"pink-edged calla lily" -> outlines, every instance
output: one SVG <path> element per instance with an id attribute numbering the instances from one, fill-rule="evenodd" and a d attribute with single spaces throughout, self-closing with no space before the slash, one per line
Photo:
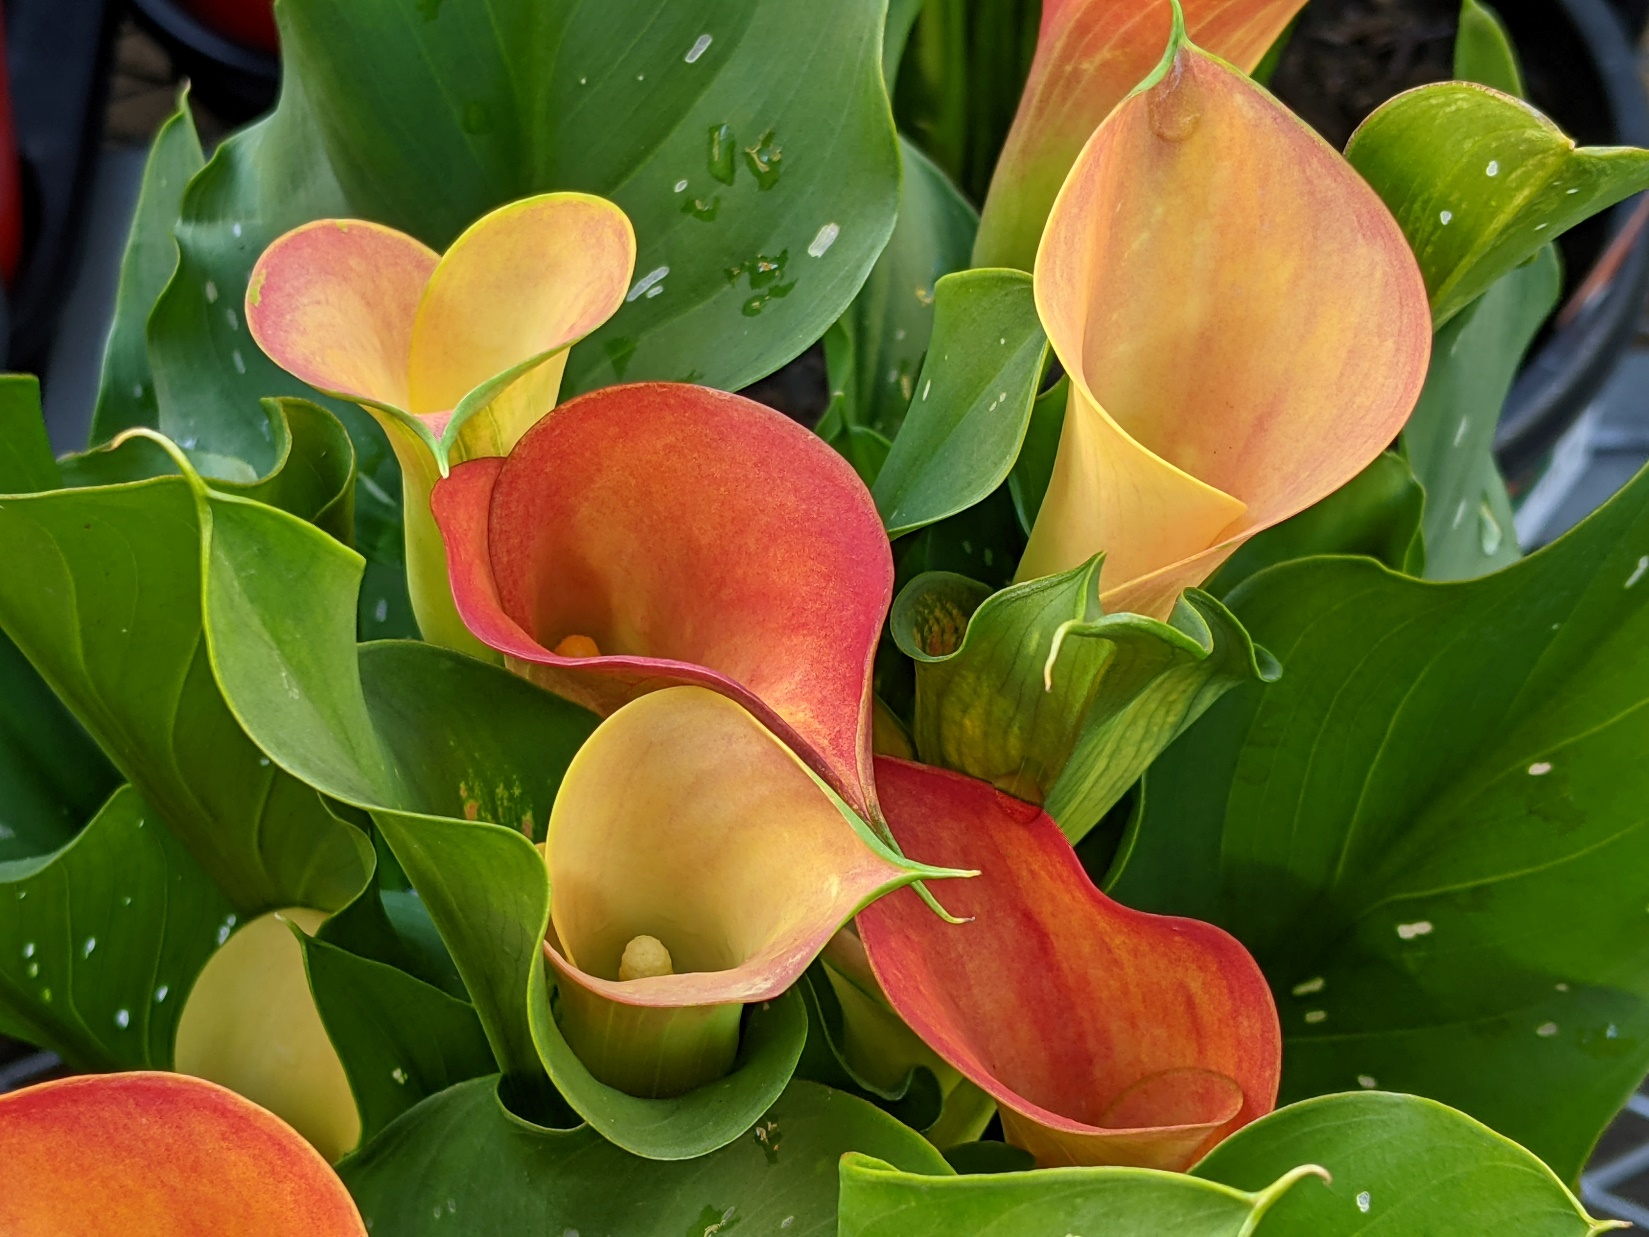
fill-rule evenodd
<path id="1" fill-rule="evenodd" d="M 144 1072 L 76 1077 L 45 1083 L 0 1097 L 0 1233 L 20 1237 L 363 1237 L 367 1231 L 345 1186 L 311 1145 L 275 1116 L 216 1084 L 176 1074 Z"/>
<path id="2" fill-rule="evenodd" d="M 572 760 L 557 796 L 543 847 L 551 885 L 552 932 L 544 951 L 558 978 L 561 1026 L 570 1044 L 597 1078 L 636 1095 L 678 1094 L 726 1072 L 734 1060 L 743 1005 L 781 996 L 853 913 L 887 891 L 922 878 L 957 874 L 908 862 L 891 852 L 822 779 L 739 703 L 706 687 L 680 686 L 648 694 L 624 706 L 603 722 Z"/>
<path id="3" fill-rule="evenodd" d="M 856 922 L 874 974 L 893 1007 L 932 1049 L 997 1101 L 1008 1139 L 1033 1153 L 1041 1166 L 1116 1164 L 1182 1171 L 1219 1140 L 1274 1107 L 1280 1073 L 1281 1035 L 1273 999 L 1259 967 L 1236 940 L 1208 923 L 1138 912 L 1115 903 L 1094 887 L 1058 826 L 1040 810 L 962 775 L 882 758 L 876 769 L 890 828 L 902 849 L 927 861 L 976 868 L 982 875 L 946 885 L 946 907 L 969 921 L 956 926 L 937 919 L 912 892 L 897 891 L 861 912 Z"/>
<path id="4" fill-rule="evenodd" d="M 993 175 L 976 239 L 973 264 L 1030 270 L 1043 227 L 1061 184 L 1092 132 L 1158 62 L 1172 22 L 1168 0 L 1044 0 L 1035 54 L 1016 114 Z M 1196 42 L 1245 71 L 1253 70 L 1305 0 L 1183 0 L 1184 21 Z"/>
<path id="5" fill-rule="evenodd" d="M 259 259 L 249 280 L 245 308 L 247 327 L 262 349 L 281 367 L 322 392 L 363 405 L 383 425 L 402 468 L 409 585 L 421 631 L 435 642 L 469 650 L 478 648 L 453 611 L 440 540 L 427 509 L 431 488 L 453 461 L 506 454 L 527 429 L 555 405 L 570 346 L 602 324 L 623 303 L 635 261 L 635 238 L 625 213 L 604 199 L 577 193 L 552 193 L 510 203 L 481 218 L 438 255 L 415 239 L 388 227 L 359 220 L 322 220 L 301 226 L 275 240 Z"/>
<path id="6" fill-rule="evenodd" d="M 462 463 L 435 488 L 434 511 L 448 549 L 448 569 L 459 612 L 471 631 L 534 682 L 605 715 L 650 689 L 697 683 L 735 698 L 803 758 L 859 813 L 873 820 L 871 670 L 894 579 L 890 548 L 873 501 L 852 467 L 822 440 L 775 411 L 743 398 L 695 386 L 660 383 L 608 388 L 571 400 L 533 428 L 506 458 Z"/>
<path id="7" fill-rule="evenodd" d="M 1036 257 L 1035 296 L 1041 319 L 1072 384 L 1052 477 L 1017 575 L 1022 581 L 1069 570 L 1103 550 L 1102 599 L 1105 609 L 1166 618 L 1181 590 L 1204 580 L 1250 536 L 1308 507 L 1345 484 L 1389 445 L 1411 412 L 1426 374 L 1432 328 L 1423 280 L 1403 234 L 1383 203 L 1345 160 L 1249 78 L 1186 42 L 1178 26 L 1162 64 L 1093 132 L 1058 196 Z"/>

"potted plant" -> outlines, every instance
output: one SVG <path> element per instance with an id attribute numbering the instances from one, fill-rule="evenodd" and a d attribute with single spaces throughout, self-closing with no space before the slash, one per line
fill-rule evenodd
<path id="1" fill-rule="evenodd" d="M 1297 4 L 1052 4 L 981 216 L 892 121 L 887 79 L 913 7 L 675 6 L 339 6 L 296 0 L 279 8 L 286 82 L 277 110 L 204 158 L 182 110 L 154 141 L 87 452 L 52 458 L 29 377 L 0 384 L 0 578 L 7 824 L 0 848 L 0 1025 L 88 1074 L 0 1098 L 0 1216 L 55 1232 L 115 1231 L 115 1215 L 297 1232 L 1264 1233 L 1605 1230 L 1570 1193 L 1593 1142 L 1649 1067 L 1639 796 L 1649 485 L 1642 477 L 1558 544 L 1521 558 L 1491 448 L 1500 401 L 1559 284 L 1553 238 L 1649 184 L 1649 151 L 1580 147 L 1527 103 L 1501 26 L 1475 6 L 1454 54 L 1461 78 L 1398 94 L 1334 150 L 1251 77 Z M 736 393 L 823 340 L 832 401 L 815 430 Z M 106 787 L 85 822 L 64 801 Z"/>

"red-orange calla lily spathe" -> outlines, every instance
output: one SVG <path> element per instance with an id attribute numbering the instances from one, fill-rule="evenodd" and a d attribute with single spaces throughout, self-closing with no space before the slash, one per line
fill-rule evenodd
<path id="1" fill-rule="evenodd" d="M 386 431 L 403 471 L 410 590 L 425 637 L 460 648 L 474 644 L 452 612 L 440 542 L 429 518 L 428 493 L 451 461 L 505 454 L 531 425 L 555 404 L 570 346 L 602 324 L 622 304 L 634 265 L 635 239 L 627 216 L 609 201 L 579 193 L 551 193 L 506 204 L 473 224 L 441 255 L 395 229 L 359 220 L 319 220 L 282 235 L 261 255 L 249 280 L 245 308 L 248 329 L 271 360 L 318 390 L 369 409 Z"/>
<path id="2" fill-rule="evenodd" d="M 1164 0 L 1044 0 L 1035 55 L 1016 115 L 992 177 L 974 250 L 974 266 L 1010 266 L 1029 271 L 1050 208 L 1073 162 L 1096 127 L 1157 63 L 1171 27 L 1170 5 Z M 1201 45 L 1245 71 L 1253 70 L 1305 0 L 1183 0 L 1184 18 L 1189 32 Z"/>
<path id="3" fill-rule="evenodd" d="M 132 1073 L 68 1078 L 0 1096 L 0 1232 L 9 1237 L 297 1237 L 363 1237 L 367 1231 L 345 1187 L 324 1160 L 302 1137 L 267 1111 L 215 1084 L 177 1074 Z"/>
<path id="4" fill-rule="evenodd" d="M 1009 1140 L 1030 1150 L 1042 1165 L 1121 1164 L 1183 1171 L 1220 1139 L 1274 1107 L 1280 1073 L 1281 1036 L 1275 1006 L 1260 968 L 1237 941 L 1211 924 L 1135 911 L 1112 901 L 1094 887 L 1058 826 L 1041 811 L 962 775 L 883 758 L 877 761 L 878 781 L 889 824 L 902 849 L 928 862 L 978 868 L 980 877 L 946 885 L 946 908 L 970 921 L 956 926 L 937 919 L 910 890 L 893 893 L 860 912 L 856 923 L 875 975 L 894 1008 L 931 1048 L 997 1101 Z"/>
<path id="5" fill-rule="evenodd" d="M 1036 261 L 1035 296 L 1043 323 L 1072 384 L 1053 474 L 1017 576 L 1023 581 L 1070 569 L 1103 550 L 1102 599 L 1105 609 L 1166 617 L 1182 588 L 1202 582 L 1250 536 L 1314 504 L 1350 480 L 1394 439 L 1418 399 L 1429 357 L 1431 323 L 1423 281 L 1403 234 L 1381 201 L 1343 158 L 1243 74 L 1183 41 L 1177 33 L 1157 74 L 1114 110 L 1083 149 L 1052 210 Z"/>
<path id="6" fill-rule="evenodd" d="M 873 501 L 852 467 L 816 436 L 774 411 L 741 397 L 694 386 L 658 383 L 608 388 L 572 400 L 536 425 L 507 457 L 460 464 L 434 491 L 434 510 L 448 550 L 448 569 L 459 612 L 472 632 L 540 685 L 604 714 L 649 691 L 678 683 L 706 686 L 737 700 L 814 768 L 858 813 L 875 814 L 871 763 L 871 668 L 893 581 L 891 552 Z"/>

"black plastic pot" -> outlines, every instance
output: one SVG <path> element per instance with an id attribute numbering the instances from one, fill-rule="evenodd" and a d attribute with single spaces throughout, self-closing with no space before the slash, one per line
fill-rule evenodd
<path id="1" fill-rule="evenodd" d="M 1515 482 L 1526 480 L 1598 392 L 1631 341 L 1649 289 L 1649 229 L 1639 217 L 1634 237 L 1622 238 L 1638 209 L 1634 199 L 1576 228 L 1561 239 L 1570 299 L 1536 345 L 1508 397 L 1494 444 L 1504 472 Z M 1649 102 L 1638 74 L 1632 42 L 1609 0 L 1498 0 L 1498 8 L 1523 56 L 1532 101 L 1584 144 L 1649 146 Z M 1607 281 L 1584 279 L 1601 261 L 1609 265 Z M 1582 303 L 1572 298 L 1591 292 Z"/>
<path id="2" fill-rule="evenodd" d="M 8 365 L 14 369 L 41 370 L 60 311 L 76 269 L 104 119 L 109 59 L 114 30 L 115 5 L 104 0 L 5 0 L 6 48 L 23 197 L 23 240 L 21 264 L 9 293 Z"/>
<path id="3" fill-rule="evenodd" d="M 250 120 L 271 109 L 277 96 L 280 76 L 279 58 L 267 52 L 239 45 L 204 24 L 175 0 L 132 0 L 133 8 L 141 24 L 166 47 L 180 73 L 190 79 L 192 91 L 201 104 L 232 127 Z"/>

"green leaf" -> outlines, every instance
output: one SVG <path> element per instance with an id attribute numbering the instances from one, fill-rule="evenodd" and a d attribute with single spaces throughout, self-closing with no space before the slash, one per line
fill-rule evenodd
<path id="1" fill-rule="evenodd" d="M 1018 523 L 1008 486 L 1001 486 L 983 501 L 959 513 L 924 528 L 894 543 L 898 586 L 926 571 L 947 571 L 961 574 L 999 588 L 1011 582 L 1026 541 Z"/>
<path id="2" fill-rule="evenodd" d="M 1035 1156 L 1021 1148 L 1004 1142 L 987 1140 L 959 1144 L 944 1151 L 946 1160 L 958 1174 L 972 1175 L 1027 1171 L 1035 1167 Z"/>
<path id="3" fill-rule="evenodd" d="M 1353 134 L 1345 154 L 1392 210 L 1416 254 L 1431 301 L 1434 322 L 1439 328 L 1492 284 L 1573 225 L 1649 186 L 1649 152 L 1630 148 L 1578 147 L 1550 121 L 1520 100 L 1472 82 L 1446 82 L 1411 89 L 1380 106 Z"/>
<path id="4" fill-rule="evenodd" d="M 186 996 L 205 961 L 228 936 L 236 921 L 232 906 L 135 791 L 122 786 L 76 838 L 52 855 L 0 863 L 0 1030 L 56 1051 L 76 1070 L 165 1069 L 171 1066 L 174 1033 Z"/>
<path id="5" fill-rule="evenodd" d="M 1403 448 L 1426 492 L 1424 526 L 1426 576 L 1435 579 L 1464 579 L 1497 570 L 1520 557 L 1511 504 L 1493 455 L 1493 441 L 1501 410 L 1527 348 L 1561 292 L 1561 275 L 1555 247 L 1545 246 L 1530 263 L 1511 271 L 1436 333 L 1425 387 L 1402 436 Z"/>
<path id="6" fill-rule="evenodd" d="M 372 1231 L 409 1237 L 450 1232 L 545 1234 L 648 1234 L 781 1233 L 786 1237 L 835 1237 L 838 1159 L 848 1151 L 863 1150 L 913 1171 L 947 1173 L 944 1162 L 923 1139 L 867 1103 L 807 1082 L 793 1082 L 754 1131 L 730 1146 L 690 1162 L 664 1163 L 634 1157 L 606 1142 L 592 1129 L 553 1132 L 519 1121 L 501 1105 L 490 1082 L 476 1079 L 426 1101 L 339 1167 Z"/>
<path id="7" fill-rule="evenodd" d="M 1069 390 L 1069 377 L 1062 375 L 1054 385 L 1036 397 L 1023 441 L 1009 478 L 1010 491 L 1021 528 L 1028 537 L 1033 526 L 1050 481 L 1062 431 Z"/>
<path id="8" fill-rule="evenodd" d="M 0 547 L 9 569 L 0 575 L 0 626 L 191 853 L 244 916 L 296 904 L 331 910 L 351 900 L 365 878 L 369 848 L 363 835 L 331 817 L 313 791 L 272 765 L 231 716 L 209 668 L 201 627 L 201 538 L 192 491 L 184 478 L 164 477 L 130 484 L 5 497 L 0 503 Z"/>
<path id="9" fill-rule="evenodd" d="M 147 354 L 146 330 L 149 313 L 176 268 L 179 250 L 172 228 L 181 211 L 185 189 L 205 161 L 188 104 L 188 84 L 179 91 L 177 107 L 156 132 L 145 165 L 134 215 L 121 265 L 115 300 L 114 325 L 105 347 L 99 388 L 91 422 L 90 443 L 99 444 L 136 425 L 156 426 L 159 418 L 154 380 Z"/>
<path id="10" fill-rule="evenodd" d="M 1368 1085 L 1423 1094 L 1459 1108 L 1529 1147 L 1568 1181 L 1649 1066 L 1649 951 L 1641 873 L 1649 862 L 1644 747 L 1649 738 L 1649 474 L 1644 474 L 1561 541 L 1491 576 L 1446 585 L 1395 576 L 1367 560 L 1315 558 L 1257 574 L 1229 597 L 1233 612 L 1289 669 L 1275 686 L 1232 692 L 1160 758 L 1148 779 L 1145 811 L 1109 893 L 1138 908 L 1205 918 L 1230 929 L 1256 956 L 1276 992 L 1285 1038 L 1283 1093 L 1285 1100 Z"/>
<path id="11" fill-rule="evenodd" d="M 1477 0 L 1462 0 L 1453 60 L 1453 74 L 1456 79 L 1483 84 L 1518 99 L 1526 96 L 1515 49 L 1496 11 Z"/>
<path id="12" fill-rule="evenodd" d="M 965 1233 L 972 1237 L 1068 1237 L 1083 1232 L 1115 1237 L 1251 1237 L 1264 1216 L 1303 1178 L 1321 1171 L 1309 1165 L 1293 1169 L 1253 1194 L 1175 1173 L 1135 1168 L 1062 1168 L 946 1177 L 901 1171 L 867 1154 L 855 1153 L 842 1158 L 840 1237 L 948 1237 Z"/>
<path id="13" fill-rule="evenodd" d="M 38 379 L 31 375 L 0 374 L 0 493 L 27 493 L 58 488 L 61 480 L 43 420 Z"/>
<path id="14" fill-rule="evenodd" d="M 1323 1165 L 1333 1177 L 1302 1182 L 1276 1203 L 1258 1231 L 1265 1237 L 1324 1237 L 1365 1232 L 1442 1233 L 1517 1233 L 1521 1237 L 1585 1237 L 1625 1223 L 1592 1221 L 1552 1171 L 1526 1150 L 1461 1113 L 1435 1102 L 1409 1095 L 1356 1093 L 1315 1098 L 1271 1113 L 1226 1139 L 1192 1170 L 1193 1176 L 1239 1188 L 1258 1188 L 1303 1160 Z"/>
<path id="15" fill-rule="evenodd" d="M 462 1081 L 492 1073 L 497 1067 L 473 1007 L 393 967 L 306 936 L 302 940 L 310 985 L 326 1032 L 341 1060 L 361 1119 L 363 1143 L 424 1099 Z"/>
<path id="16" fill-rule="evenodd" d="M 895 600 L 889 625 L 901 650 L 916 662 L 915 745 L 922 761 L 965 772 L 1034 802 L 1041 802 L 1073 841 L 1080 840 L 1161 751 L 1226 691 L 1242 682 L 1270 682 L 1279 670 L 1219 602 L 1195 589 L 1187 592 L 1167 623 L 1130 614 L 1105 615 L 1099 602 L 1100 555 L 1081 567 L 990 594 L 988 587 L 954 574 L 930 573 L 913 580 Z"/>
<path id="17" fill-rule="evenodd" d="M 1005 270 L 981 270 L 949 275 L 939 280 L 931 346 L 907 414 L 872 491 L 890 536 L 896 537 L 955 514 L 985 499 L 1007 478 L 1024 440 L 1047 348 L 1027 274 Z"/>
<path id="18" fill-rule="evenodd" d="M 1427 561 L 1421 525 L 1428 498 L 1408 460 L 1395 452 L 1385 452 L 1342 488 L 1306 510 L 1246 541 L 1205 587 L 1208 591 L 1223 598 L 1249 577 L 1274 564 L 1322 554 L 1357 554 L 1372 558 L 1395 570 L 1418 576 Z"/>
<path id="19" fill-rule="evenodd" d="M 979 217 L 937 166 L 912 144 L 901 138 L 899 146 L 904 171 L 897 224 L 865 283 L 837 325 L 844 331 L 848 349 L 826 349 L 831 386 L 846 401 L 839 414 L 846 425 L 867 427 L 889 438 L 898 432 L 917 389 L 916 380 L 935 325 L 937 286 L 942 277 L 967 268 Z"/>

